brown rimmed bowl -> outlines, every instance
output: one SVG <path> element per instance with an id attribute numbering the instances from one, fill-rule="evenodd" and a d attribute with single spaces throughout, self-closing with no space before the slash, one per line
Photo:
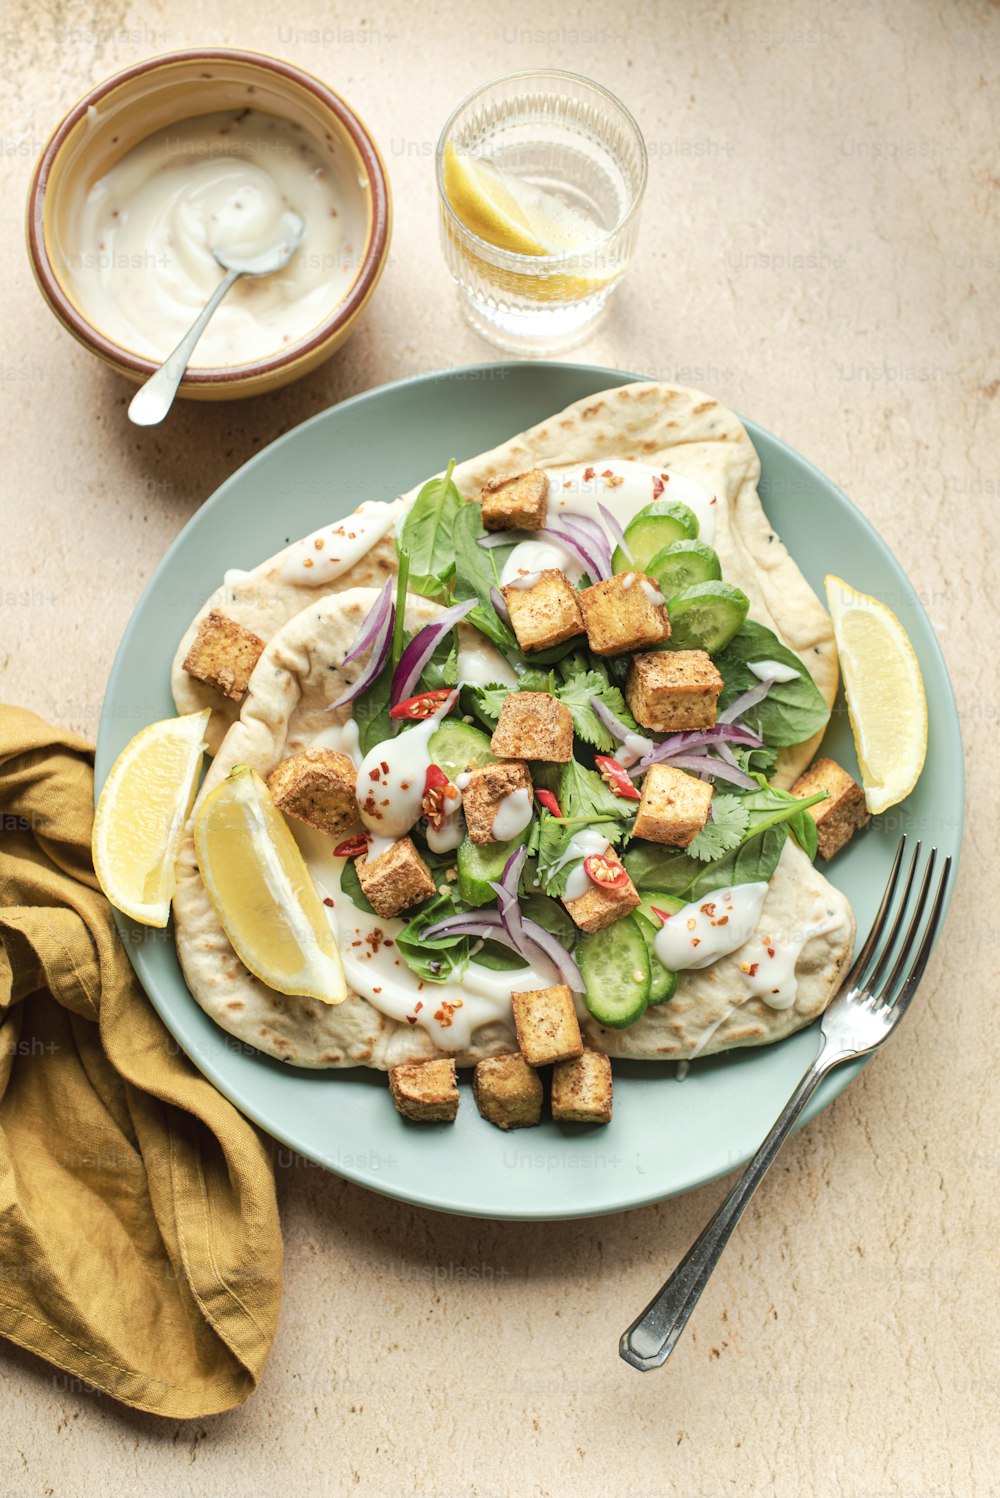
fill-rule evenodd
<path id="1" fill-rule="evenodd" d="M 199 49 L 172 52 L 135 63 L 96 86 L 69 111 L 46 144 L 33 175 L 27 203 L 27 241 L 32 268 L 43 295 L 58 319 L 83 345 L 130 380 L 141 384 L 158 366 L 147 357 L 112 340 L 90 321 L 76 301 L 64 250 L 69 214 L 83 175 L 86 189 L 143 138 L 190 118 L 248 105 L 302 127 L 331 152 L 348 151 L 356 164 L 366 206 L 366 241 L 355 278 L 346 295 L 303 339 L 247 364 L 189 369 L 179 395 L 202 401 L 255 395 L 280 387 L 317 367 L 343 344 L 355 327 L 384 269 L 390 241 L 392 213 L 388 176 L 376 144 L 362 121 L 340 96 L 317 78 L 287 62 L 263 54 L 231 49 Z"/>

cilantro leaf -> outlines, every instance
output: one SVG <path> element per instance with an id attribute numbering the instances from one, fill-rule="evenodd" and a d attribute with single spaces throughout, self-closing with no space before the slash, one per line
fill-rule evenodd
<path id="1" fill-rule="evenodd" d="M 485 686 L 468 685 L 463 688 L 463 707 L 465 697 L 469 698 L 469 706 L 481 720 L 493 726 L 498 722 L 503 703 L 510 690 L 507 686 L 498 683 Z"/>
<path id="2" fill-rule="evenodd" d="M 713 862 L 740 845 L 749 822 L 749 811 L 738 796 L 722 794 L 714 797 L 712 804 L 712 815 L 686 850 L 690 856 L 704 862 Z"/>
<path id="3" fill-rule="evenodd" d="M 624 831 L 620 823 L 585 819 L 577 821 L 553 817 L 548 811 L 543 811 L 537 828 L 533 830 L 530 849 L 537 858 L 536 876 L 540 887 L 549 897 L 559 897 L 564 893 L 570 875 L 582 860 L 578 857 L 564 861 L 572 836 L 586 823 L 588 830 L 597 831 L 612 842 Z"/>
<path id="4" fill-rule="evenodd" d="M 594 748 L 607 752 L 617 745 L 614 736 L 599 719 L 591 703 L 591 697 L 597 697 L 631 729 L 635 724 L 619 688 L 610 684 L 605 674 L 599 670 L 589 669 L 570 678 L 557 688 L 555 696 L 569 707 L 576 735 Z"/>
<path id="5" fill-rule="evenodd" d="M 636 803 L 614 795 L 596 771 L 586 769 L 574 759 L 564 766 L 560 778 L 558 800 L 565 819 L 597 822 L 608 820 L 632 822 Z"/>

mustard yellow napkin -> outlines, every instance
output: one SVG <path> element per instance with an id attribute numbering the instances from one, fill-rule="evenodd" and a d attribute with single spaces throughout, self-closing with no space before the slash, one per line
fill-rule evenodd
<path id="1" fill-rule="evenodd" d="M 49 727 L 30 711 L 0 706 L 0 1334 L 126 1403 L 168 1417 L 202 1417 L 240 1404 L 253 1391 L 272 1343 L 280 1302 L 282 1250 L 270 1152 L 251 1126 L 181 1054 L 140 988 L 92 869 L 90 851 L 93 797 L 92 750 L 80 736 Z"/>

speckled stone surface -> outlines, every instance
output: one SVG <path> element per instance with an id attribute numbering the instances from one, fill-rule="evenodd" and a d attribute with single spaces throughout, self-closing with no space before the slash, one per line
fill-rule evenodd
<path id="1" fill-rule="evenodd" d="M 667 1498 L 749 1495 L 939 1498 L 1000 1493 L 998 1306 L 1000 1091 L 997 1086 L 996 745 L 1000 451 L 998 116 L 1000 12 L 984 0 L 847 0 L 837 5 L 625 3 L 576 11 L 527 3 L 349 7 L 337 0 L 129 6 L 7 2 L 0 25 L 5 104 L 2 117 L 3 461 L 0 531 L 0 695 L 93 735 L 112 654 L 139 592 L 170 539 L 223 478 L 271 439 L 342 397 L 403 375 L 493 357 L 460 321 L 437 245 L 431 148 L 449 107 L 480 79 L 544 63 L 592 74 L 628 99 L 650 144 L 651 178 L 637 259 L 612 319 L 578 357 L 699 385 L 786 438 L 846 489 L 896 551 L 937 626 L 959 695 L 971 788 L 963 871 L 948 927 L 911 1018 L 889 1050 L 781 1155 L 666 1370 L 642 1377 L 617 1359 L 617 1337 L 714 1210 L 724 1183 L 627 1216 L 551 1226 L 465 1222 L 380 1200 L 282 1152 L 278 1172 L 287 1241 L 287 1286 L 279 1335 L 259 1393 L 239 1412 L 198 1423 L 163 1422 L 121 1409 L 7 1345 L 0 1346 L 0 1493 L 21 1495 L 377 1493 L 385 1498 Z M 95 81 L 136 58 L 192 43 L 239 44 L 285 56 L 320 74 L 354 102 L 383 145 L 397 204 L 392 258 L 365 325 L 331 365 L 266 400 L 178 410 L 165 428 L 140 434 L 125 421 L 128 390 L 61 331 L 34 289 L 21 238 L 24 197 L 34 157 L 64 109 Z"/>

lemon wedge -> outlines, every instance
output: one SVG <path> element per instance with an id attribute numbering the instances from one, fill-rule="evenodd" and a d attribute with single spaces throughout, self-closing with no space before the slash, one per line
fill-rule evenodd
<path id="1" fill-rule="evenodd" d="M 914 788 L 924 766 L 927 744 L 927 707 L 923 683 L 915 652 L 899 620 L 880 600 L 857 591 L 837 576 L 827 575 L 824 582 L 841 662 L 850 720 L 862 776 L 866 805 L 873 814 L 881 813 L 903 800 Z"/>
<path id="2" fill-rule="evenodd" d="M 248 766 L 238 766 L 205 798 L 194 820 L 194 836 L 200 871 L 213 907 L 239 959 L 257 978 L 283 994 L 309 997 L 336 1006 L 348 997 L 342 962 L 328 921 L 296 841 L 259 775 Z"/>
<path id="3" fill-rule="evenodd" d="M 92 834 L 92 854 L 96 876 L 105 895 L 115 907 L 143 925 L 165 928 L 175 887 L 175 861 L 182 830 L 193 801 L 204 750 L 204 736 L 211 710 L 207 710 L 154 723 L 135 735 L 116 760 L 99 797 Z"/>
<path id="4" fill-rule="evenodd" d="M 489 161 L 459 149 L 449 142 L 445 148 L 443 168 L 444 192 L 454 212 L 466 229 L 492 246 L 511 253 L 532 257 L 584 254 L 604 236 L 600 226 L 553 194 L 517 178 Z M 607 272 L 539 275 L 504 272 L 499 280 L 506 289 L 541 300 L 566 301 L 580 299 L 597 291 L 614 278 L 618 271 L 611 267 Z M 480 273 L 496 279 L 499 271 L 477 260 Z"/>

